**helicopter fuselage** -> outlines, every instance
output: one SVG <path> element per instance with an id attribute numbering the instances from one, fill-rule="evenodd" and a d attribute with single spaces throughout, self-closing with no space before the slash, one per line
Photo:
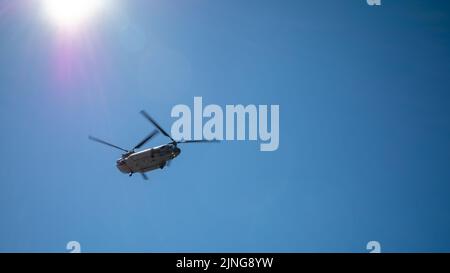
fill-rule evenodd
<path id="1" fill-rule="evenodd" d="M 171 160 L 178 156 L 182 150 L 176 146 L 179 144 L 195 143 L 216 142 L 215 140 L 205 140 L 201 139 L 191 140 L 185 140 L 177 141 L 170 136 L 157 122 L 144 111 L 139 112 L 157 128 L 148 135 L 131 149 L 125 149 L 103 140 L 89 135 L 88 138 L 93 141 L 118 149 L 126 153 L 116 161 L 116 167 L 123 173 L 127 173 L 130 177 L 134 173 L 140 173 L 145 180 L 147 180 L 146 172 L 154 170 L 158 168 L 162 168 L 171 162 Z M 136 152 L 135 150 L 139 149 L 151 139 L 158 134 L 158 131 L 168 138 L 173 142 Z"/>
<path id="2" fill-rule="evenodd" d="M 151 148 L 136 152 L 133 152 L 128 154 L 124 154 L 123 157 L 117 160 L 116 163 L 117 168 L 123 173 L 131 174 L 134 173 L 143 173 L 154 170 L 160 168 L 162 169 L 166 164 L 168 160 L 169 161 L 173 159 L 179 155 L 181 151 L 175 144 L 167 144 Z"/>

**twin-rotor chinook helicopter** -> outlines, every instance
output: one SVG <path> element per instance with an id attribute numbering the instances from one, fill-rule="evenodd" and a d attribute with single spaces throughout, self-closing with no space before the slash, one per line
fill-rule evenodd
<path id="1" fill-rule="evenodd" d="M 116 160 L 116 167 L 123 173 L 127 173 L 130 177 L 134 173 L 140 173 L 145 180 L 148 179 L 145 173 L 159 168 L 163 169 L 166 165 L 170 165 L 171 160 L 178 156 L 182 150 L 176 145 L 186 143 L 219 142 L 216 140 L 196 140 L 176 141 L 151 117 L 144 111 L 139 112 L 152 123 L 158 130 L 154 130 L 131 150 L 127 150 L 102 140 L 89 135 L 89 139 L 115 148 L 125 152 L 120 159 Z M 158 134 L 158 131 L 167 137 L 170 138 L 171 142 L 166 144 L 140 151 L 134 151 L 141 147 L 152 138 Z"/>

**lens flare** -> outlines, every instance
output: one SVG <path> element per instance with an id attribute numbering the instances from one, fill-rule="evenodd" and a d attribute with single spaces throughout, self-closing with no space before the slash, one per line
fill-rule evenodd
<path id="1" fill-rule="evenodd" d="M 42 3 L 44 11 L 49 20 L 58 27 L 67 28 L 71 29 L 79 27 L 81 25 L 86 23 L 94 18 L 105 6 L 105 0 L 42 0 Z"/>

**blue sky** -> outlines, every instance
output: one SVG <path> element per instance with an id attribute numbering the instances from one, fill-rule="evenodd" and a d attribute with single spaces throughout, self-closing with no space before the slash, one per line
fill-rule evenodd
<path id="1" fill-rule="evenodd" d="M 116 9 L 100 18 L 73 37 L 56 30 L 43 18 L 38 1 L 2 1 L 0 5 L 0 120 L 2 128 L 0 140 L 0 251 L 65 252 L 66 242 L 74 240 L 80 242 L 83 252 L 249 252 L 367 252 L 365 245 L 372 240 L 380 241 L 383 252 L 450 251 L 450 141 L 450 80 L 449 76 L 450 4 L 446 1 L 382 1 L 381 7 L 370 7 L 363 1 L 218 1 L 204 0 L 174 1 L 116 1 Z M 258 142 L 225 142 L 215 145 L 186 145 L 170 168 L 149 173 L 149 182 L 122 174 L 114 166 L 121 152 L 89 141 L 86 136 L 92 134 L 124 147 L 132 147 L 154 128 L 138 114 L 144 108 L 168 130 L 175 119 L 169 117 L 172 106 L 179 104 L 193 105 L 193 96 L 202 96 L 204 104 L 280 104 L 280 148 L 274 152 L 260 152 Z M 163 144 L 168 140 L 160 135 L 145 146 Z"/>

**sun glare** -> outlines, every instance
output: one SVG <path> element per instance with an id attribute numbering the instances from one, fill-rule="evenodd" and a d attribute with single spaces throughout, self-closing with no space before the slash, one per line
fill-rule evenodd
<path id="1" fill-rule="evenodd" d="M 44 11 L 49 20 L 58 27 L 74 29 L 86 23 L 94 18 L 104 8 L 106 0 L 42 0 Z"/>

